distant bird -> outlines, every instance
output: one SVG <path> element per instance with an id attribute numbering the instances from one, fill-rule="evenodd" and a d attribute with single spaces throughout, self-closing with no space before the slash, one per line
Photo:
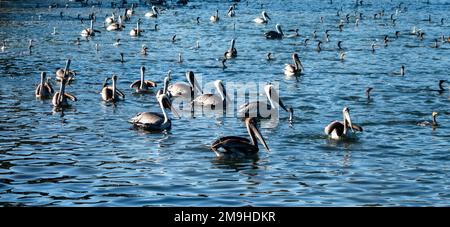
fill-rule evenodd
<path id="1" fill-rule="evenodd" d="M 435 127 L 439 126 L 439 125 L 436 120 L 436 116 L 439 114 L 436 112 L 432 112 L 432 122 L 426 121 L 418 122 L 417 125 L 420 126 L 430 126 Z"/>
<path id="2" fill-rule="evenodd" d="M 119 16 L 118 22 L 114 22 L 108 25 L 106 29 L 109 31 L 120 31 L 124 28 L 126 27 L 122 24 L 122 16 Z"/>
<path id="3" fill-rule="evenodd" d="M 366 91 L 365 92 L 367 99 L 370 100 L 371 99 L 370 92 L 374 89 L 371 87 L 367 87 Z"/>
<path id="4" fill-rule="evenodd" d="M 292 55 L 292 59 L 294 63 L 295 64 L 285 64 L 284 73 L 287 76 L 292 76 L 301 74 L 304 72 L 304 68 L 301 62 L 297 53 L 293 53 Z"/>
<path id="5" fill-rule="evenodd" d="M 142 44 L 141 49 L 141 51 L 140 51 L 142 55 L 147 55 L 148 53 L 148 47 L 144 44 Z"/>
<path id="6" fill-rule="evenodd" d="M 137 23 L 136 28 L 132 28 L 129 34 L 134 37 L 140 36 L 140 34 L 142 31 L 142 29 L 140 29 L 140 24 L 141 20 L 140 17 L 137 21 Z"/>
<path id="7" fill-rule="evenodd" d="M 50 97 L 54 92 L 54 91 L 51 85 L 48 80 L 46 81 L 45 82 L 46 77 L 46 73 L 42 71 L 41 75 L 40 84 L 36 87 L 35 94 L 36 98 L 45 99 L 50 98 Z"/>
<path id="8" fill-rule="evenodd" d="M 264 24 L 268 23 L 269 20 L 271 20 L 267 13 L 265 12 L 267 11 L 262 11 L 261 16 L 262 14 L 262 17 L 258 17 L 253 20 L 255 23 L 260 24 Z"/>
<path id="9" fill-rule="evenodd" d="M 63 76 L 63 78 L 61 82 L 60 90 L 53 95 L 52 103 L 54 107 L 60 108 L 63 107 L 68 107 L 69 105 L 67 101 L 67 99 L 69 99 L 73 101 L 77 101 L 77 98 L 73 95 L 69 93 L 65 92 L 66 81 L 66 76 Z M 71 62 L 69 58 L 66 62 L 66 66 L 65 67 L 64 72 L 68 72 L 69 70 L 70 62 Z"/>
<path id="10" fill-rule="evenodd" d="M 123 92 L 116 88 L 117 78 L 117 77 L 114 73 L 111 78 L 112 80 L 112 86 L 108 86 L 107 84 L 108 78 L 106 78 L 103 84 L 101 94 L 103 101 L 110 102 L 115 102 L 120 100 L 121 99 L 125 99 L 125 96 Z"/>
<path id="11" fill-rule="evenodd" d="M 154 82 L 149 80 L 145 80 L 144 73 L 145 75 L 145 67 L 143 66 L 141 66 L 140 70 L 141 72 L 140 76 L 140 80 L 137 80 L 133 82 L 130 86 L 130 88 L 134 88 L 137 93 L 147 92 L 156 87 L 157 87 L 157 84 Z"/>
<path id="12" fill-rule="evenodd" d="M 216 9 L 216 14 L 210 17 L 210 21 L 214 23 L 219 21 L 218 9 L 217 11 Z"/>
<path id="13" fill-rule="evenodd" d="M 264 34 L 267 39 L 282 39 L 284 35 L 282 31 L 281 26 L 280 24 L 276 24 L 276 31 L 271 31 L 267 32 Z"/>
<path id="14" fill-rule="evenodd" d="M 145 17 L 150 18 L 157 18 L 159 13 L 156 7 L 154 6 L 152 6 L 152 10 L 151 12 L 147 12 L 145 15 Z"/>
<path id="15" fill-rule="evenodd" d="M 230 48 L 225 52 L 224 56 L 228 59 L 235 58 L 237 55 L 237 51 L 235 47 L 235 39 L 232 39 L 230 43 Z"/>
<path id="16" fill-rule="evenodd" d="M 236 16 L 235 15 L 234 5 L 231 5 L 228 10 L 227 12 L 227 16 L 232 17 Z"/>
<path id="17" fill-rule="evenodd" d="M 356 130 L 357 131 L 362 132 L 363 130 L 361 126 L 352 123 L 350 116 L 350 111 L 348 107 L 344 107 L 343 111 L 343 121 L 334 121 L 325 127 L 324 132 L 332 138 L 330 139 L 344 139 L 353 137 Z"/>

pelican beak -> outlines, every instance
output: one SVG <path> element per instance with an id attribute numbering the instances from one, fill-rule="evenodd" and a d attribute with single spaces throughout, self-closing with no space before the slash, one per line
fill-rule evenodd
<path id="1" fill-rule="evenodd" d="M 163 100 L 163 102 L 169 106 L 171 110 L 175 117 L 179 118 L 178 119 L 182 118 L 180 116 L 173 106 L 171 102 L 168 98 L 167 95 L 163 94 L 164 95 Z"/>
<path id="2" fill-rule="evenodd" d="M 196 88 L 202 95 L 203 93 L 203 92 L 198 82 L 195 77 L 193 72 L 192 71 L 188 71 L 190 72 L 187 72 L 187 77 L 188 81 L 191 85 L 192 86 Z"/>
<path id="3" fill-rule="evenodd" d="M 280 98 L 278 101 L 278 102 L 281 108 L 287 112 L 291 113 L 290 112 L 290 110 L 288 110 Z"/>
<path id="4" fill-rule="evenodd" d="M 272 19 L 267 15 L 269 14 L 265 14 L 266 18 L 270 20 Z"/>
<path id="5" fill-rule="evenodd" d="M 347 122 L 349 125 L 349 127 L 354 134 L 354 131 L 352 123 L 349 112 L 347 109 L 344 113 L 344 117 Z"/>
<path id="6" fill-rule="evenodd" d="M 259 140 L 268 152 L 270 152 L 270 150 L 264 138 L 256 126 L 255 120 L 250 120 L 249 125 L 249 126 L 251 130 Z"/>

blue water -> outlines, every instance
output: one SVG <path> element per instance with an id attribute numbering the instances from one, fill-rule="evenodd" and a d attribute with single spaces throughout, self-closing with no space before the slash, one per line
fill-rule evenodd
<path id="1" fill-rule="evenodd" d="M 105 16 L 114 12 L 107 0 L 102 6 L 80 7 L 79 3 L 59 1 L 60 7 L 49 9 L 50 2 L 17 3 L 8 0 L 0 2 L 0 42 L 6 39 L 6 47 L 0 56 L 0 205 L 51 206 L 437 206 L 450 206 L 450 108 L 449 83 L 444 84 L 446 91 L 437 93 L 439 79 L 446 79 L 450 82 L 450 43 L 441 42 L 440 36 L 450 36 L 450 1 L 379 1 L 365 0 L 362 6 L 355 6 L 355 1 L 263 1 L 242 1 L 237 4 L 236 17 L 230 18 L 226 16 L 230 1 L 193 1 L 186 6 L 171 6 L 156 19 L 143 18 L 150 8 L 140 3 L 123 32 L 109 32 L 102 26 Z M 205 83 L 216 79 L 243 84 L 254 82 L 278 82 L 280 97 L 295 110 L 294 125 L 287 123 L 288 115 L 282 111 L 279 125 L 268 127 L 261 121 L 261 130 L 271 150 L 261 150 L 257 157 L 238 159 L 219 159 L 209 148 L 212 142 L 224 135 L 248 136 L 243 122 L 237 118 L 197 116 L 172 120 L 172 130 L 167 133 L 148 133 L 134 130 L 127 121 L 140 111 L 160 111 L 153 94 L 137 95 L 128 86 L 139 77 L 139 69 L 143 64 L 147 69 L 146 76 L 160 84 L 169 69 L 173 71 L 173 81 L 185 81 L 184 73 L 192 69 Z M 80 99 L 63 112 L 53 112 L 50 100 L 40 101 L 34 97 L 34 88 L 38 83 L 41 70 L 52 77 L 54 88 L 60 88 L 54 80 L 55 69 L 63 67 L 67 57 L 72 59 L 71 69 L 77 71 L 76 81 L 65 89 Z M 351 109 L 352 120 L 364 128 L 357 140 L 336 142 L 328 139 L 322 130 L 331 120 L 341 119 L 344 105 Z M 125 92 L 126 100 L 113 105 L 102 102 L 99 94 L 103 78 L 118 75 L 118 88 Z M 305 73 L 296 79 L 285 77 L 283 73 L 284 64 L 292 62 L 290 55 L 297 51 L 305 68 Z M 300 37 L 280 40 L 265 40 L 263 33 L 274 29 L 276 23 L 280 23 L 284 31 L 299 28 Z M 88 41 L 80 36 L 81 29 L 90 26 L 87 19 L 82 25 L 76 14 L 84 18 L 94 11 L 98 17 L 94 27 L 102 32 Z M 228 69 L 220 69 L 220 59 L 232 38 L 236 38 L 237 58 L 226 62 Z M 437 120 L 441 126 L 436 128 L 416 126 L 417 121 L 430 120 L 432 111 L 438 112 Z M 142 17 L 143 37 L 131 38 L 128 31 L 134 27 L 138 17 Z M 272 19 L 267 25 L 257 25 L 252 21 L 265 9 Z M 409 33 L 414 25 L 426 33 L 423 40 Z M 348 56 L 340 62 L 337 45 L 339 39 Z M 208 19 L 219 8 L 220 21 L 214 25 Z M 355 27 L 355 11 L 364 13 L 359 25 Z M 144 56 L 139 53 L 142 44 L 149 46 L 149 55 Z M 367 86 L 374 87 L 369 102 L 364 93 Z M 405 76 L 396 75 L 402 64 L 407 68 Z M 264 59 L 268 52 L 273 52 L 274 60 L 269 62 Z M 323 41 L 321 53 L 316 52 L 317 40 Z M 34 40 L 31 54 L 27 48 L 29 38 Z M 344 31 L 338 32 L 339 20 L 344 20 Z M 383 10 L 385 15 L 375 20 L 373 15 Z M 119 52 L 124 53 L 125 63 L 119 63 Z M 385 34 L 390 40 L 386 48 L 382 42 Z M 150 31 L 156 22 L 160 26 L 158 32 Z M 325 42 L 325 32 L 329 28 L 330 42 Z M 439 48 L 431 48 L 435 39 L 439 40 Z M 118 37 L 122 44 L 117 47 L 112 45 Z M 370 45 L 376 42 L 376 51 L 372 54 Z M 81 38 L 81 45 L 74 45 L 77 37 Z M 350 14 L 349 24 L 345 22 L 345 14 Z M 396 20 L 394 26 L 390 18 L 392 13 Z M 172 44 L 171 39 L 176 33 L 177 41 Z M 176 62 L 180 52 L 183 63 Z M 99 44 L 100 51 L 95 52 L 95 44 Z M 401 31 L 397 40 L 394 31 Z M 306 38 L 310 39 L 306 47 L 303 42 Z M 318 37 L 311 37 L 315 29 Z M 200 49 L 194 48 L 198 40 Z M 342 6 L 339 18 L 336 13 Z M 57 34 L 51 35 L 55 26 Z M 401 10 L 396 14 L 400 2 Z"/>

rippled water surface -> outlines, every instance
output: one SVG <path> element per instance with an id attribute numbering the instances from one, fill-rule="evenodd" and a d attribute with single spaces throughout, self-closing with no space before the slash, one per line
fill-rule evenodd
<path id="1" fill-rule="evenodd" d="M 186 6 L 171 6 L 156 19 L 143 18 L 149 7 L 140 4 L 123 32 L 107 32 L 102 25 L 105 17 L 113 12 L 108 0 L 102 6 L 82 7 L 77 3 L 59 1 L 59 8 L 49 8 L 50 2 L 15 3 L 8 1 L 0 1 L 0 41 L 6 40 L 6 47 L 0 54 L 0 205 L 57 206 L 383 206 L 450 206 L 450 120 L 448 83 L 443 83 L 446 91 L 437 93 L 439 79 L 450 79 L 450 44 L 441 41 L 441 36 L 450 36 L 450 1 L 382 1 L 364 0 L 362 6 L 355 6 L 355 1 L 261 1 L 242 1 L 236 5 L 236 18 L 226 17 L 229 1 L 192 1 Z M 209 147 L 213 141 L 224 135 L 248 136 L 241 119 L 203 116 L 174 119 L 170 133 L 148 133 L 134 130 L 127 121 L 137 113 L 150 110 L 160 111 L 153 94 L 135 95 L 128 85 L 139 77 L 139 67 L 146 65 L 146 76 L 160 84 L 169 69 L 173 71 L 173 81 L 185 81 L 184 73 L 191 69 L 205 82 L 221 79 L 225 82 L 278 82 L 282 99 L 295 110 L 294 125 L 289 127 L 287 113 L 281 112 L 280 123 L 275 127 L 267 127 L 267 122 L 261 121 L 261 130 L 271 150 L 261 150 L 257 157 L 238 159 L 217 159 Z M 54 80 L 54 71 L 63 66 L 67 57 L 72 59 L 71 69 L 77 71 L 76 81 L 65 89 L 80 99 L 62 113 L 52 111 L 51 100 L 39 101 L 34 96 L 34 88 L 38 84 L 40 72 L 45 71 L 51 77 L 55 88 L 60 87 Z M 364 128 L 357 140 L 333 142 L 324 135 L 323 128 L 332 120 L 341 119 L 344 105 L 351 109 L 352 120 Z M 102 102 L 99 94 L 103 78 L 118 74 L 118 88 L 125 92 L 126 100 L 113 105 Z M 95 28 L 102 31 L 90 40 L 82 38 L 80 46 L 74 44 L 82 29 L 89 26 L 88 19 L 82 24 L 76 17 L 87 18 L 90 12 L 97 12 Z M 296 79 L 284 77 L 283 64 L 292 62 L 290 54 L 298 52 L 306 73 Z M 280 40 L 265 40 L 263 33 L 273 29 L 278 22 L 287 34 L 289 29 L 299 28 L 300 37 Z M 220 69 L 220 61 L 232 38 L 236 38 L 237 58 L 226 62 L 228 69 Z M 143 37 L 131 38 L 128 34 L 138 17 L 142 17 Z M 415 126 L 418 121 L 431 120 L 431 111 L 438 112 L 438 128 Z M 257 25 L 252 21 L 264 8 L 272 19 L 267 25 Z M 347 55 L 345 60 L 340 62 L 337 43 L 340 39 Z M 414 25 L 425 33 L 423 40 L 409 33 Z M 219 8 L 220 21 L 213 25 L 208 19 Z M 355 26 L 355 11 L 364 13 L 359 26 Z M 364 93 L 367 86 L 373 87 L 372 98 L 369 102 Z M 144 56 L 139 53 L 142 44 L 149 46 L 149 55 Z M 407 68 L 405 76 L 396 75 L 402 64 Z M 274 60 L 269 62 L 264 59 L 267 52 L 273 52 Z M 316 52 L 317 40 L 323 41 L 321 53 Z M 34 40 L 31 54 L 27 49 L 29 38 Z M 339 20 L 344 20 L 344 31 L 338 32 Z M 385 15 L 375 20 L 373 15 L 383 10 Z M 390 40 L 386 48 L 382 42 L 385 34 Z M 119 61 L 119 52 L 124 53 L 125 63 Z M 150 31 L 156 22 L 160 26 L 158 31 Z M 178 53 L 182 53 L 183 63 L 177 63 Z M 122 44 L 117 47 L 112 45 L 118 37 Z M 432 48 L 434 39 L 438 39 L 439 48 Z M 327 28 L 330 35 L 328 43 L 324 38 Z M 373 41 L 376 49 L 375 53 L 370 52 Z M 349 23 L 345 21 L 345 14 L 350 14 Z M 400 38 L 395 38 L 395 31 L 400 31 Z M 99 44 L 100 51 L 95 52 L 95 44 Z M 175 44 L 170 40 L 177 34 Z M 311 37 L 315 29 L 318 37 Z M 54 26 L 58 34 L 52 34 Z M 198 40 L 200 48 L 194 48 Z"/>

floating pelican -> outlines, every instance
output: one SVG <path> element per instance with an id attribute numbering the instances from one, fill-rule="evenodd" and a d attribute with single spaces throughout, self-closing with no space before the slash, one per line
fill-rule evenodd
<path id="1" fill-rule="evenodd" d="M 230 48 L 225 52 L 224 56 L 228 59 L 235 58 L 237 55 L 237 51 L 235 47 L 234 48 L 235 44 L 235 39 L 232 39 L 231 41 Z"/>
<path id="2" fill-rule="evenodd" d="M 242 137 L 234 136 L 228 136 L 222 137 L 212 143 L 211 148 L 218 157 L 234 157 L 254 155 L 259 151 L 257 137 L 268 152 L 270 150 L 264 138 L 260 132 L 257 127 L 255 118 L 246 118 L 245 123 L 247 130 L 251 140 Z"/>
<path id="3" fill-rule="evenodd" d="M 295 38 L 300 36 L 299 32 L 298 34 L 299 29 L 297 28 L 298 29 L 290 30 L 288 31 L 292 31 L 295 33 L 287 35 L 286 37 L 289 38 Z"/>
<path id="4" fill-rule="evenodd" d="M 297 53 L 293 53 L 292 56 L 292 58 L 294 62 L 294 64 L 285 64 L 284 73 L 287 76 L 291 76 L 298 75 L 304 72 L 304 68 L 299 58 Z"/>
<path id="5" fill-rule="evenodd" d="M 159 13 L 158 12 L 156 7 L 154 6 L 152 6 L 152 10 L 151 12 L 147 12 L 145 15 L 145 17 L 150 18 L 157 18 Z"/>
<path id="6" fill-rule="evenodd" d="M 228 12 L 227 13 L 228 16 L 230 17 L 234 17 L 235 15 L 234 5 L 231 5 L 229 8 Z"/>
<path id="7" fill-rule="evenodd" d="M 137 21 L 137 26 L 136 28 L 132 28 L 129 34 L 134 37 L 140 36 L 140 34 L 142 31 L 140 28 L 140 24 L 141 20 L 140 17 Z"/>
<path id="8" fill-rule="evenodd" d="M 218 9 L 217 11 L 216 9 L 216 14 L 210 17 L 210 21 L 214 23 L 219 21 Z"/>
<path id="9" fill-rule="evenodd" d="M 370 100 L 371 99 L 370 94 L 370 92 L 374 89 L 371 87 L 367 87 L 366 91 L 365 92 L 367 99 Z"/>
<path id="10" fill-rule="evenodd" d="M 106 17 L 105 22 L 106 25 L 109 25 L 115 22 L 115 14 L 113 11 L 112 16 L 108 17 Z"/>
<path id="11" fill-rule="evenodd" d="M 35 94 L 36 97 L 42 99 L 46 99 L 50 97 L 54 92 L 54 91 L 49 81 L 45 81 L 46 75 L 45 71 L 44 73 L 43 71 L 41 74 L 40 84 L 36 87 Z"/>
<path id="12" fill-rule="evenodd" d="M 273 114 L 277 114 L 277 108 L 275 104 L 276 103 L 284 110 L 290 114 L 290 121 L 293 115 L 293 111 L 292 107 L 286 108 L 272 84 L 268 84 L 264 86 L 265 94 L 269 101 L 270 105 L 268 107 L 268 103 L 264 101 L 256 101 L 243 104 L 245 105 L 240 106 L 238 112 L 238 116 L 242 117 L 246 117 L 269 118 L 273 116 Z"/>
<path id="13" fill-rule="evenodd" d="M 60 68 L 60 69 L 57 70 L 55 74 L 56 76 L 56 81 L 61 82 L 64 80 L 68 83 L 69 83 L 75 79 L 76 73 L 75 71 L 69 70 L 65 74 L 65 69 Z"/>
<path id="14" fill-rule="evenodd" d="M 99 32 L 100 34 L 100 31 L 96 30 L 93 29 L 93 19 L 92 21 L 91 19 L 90 28 L 83 29 L 81 32 L 81 36 L 84 37 L 88 37 L 95 36 L 95 32 Z"/>
<path id="15" fill-rule="evenodd" d="M 141 72 L 141 76 L 140 80 L 137 80 L 133 82 L 129 87 L 135 89 L 137 93 L 146 92 L 150 91 L 150 89 L 157 87 L 157 84 L 154 82 L 149 80 L 145 80 L 144 76 L 145 72 L 145 68 L 143 65 L 140 70 Z"/>
<path id="16" fill-rule="evenodd" d="M 141 51 L 142 56 L 143 55 L 147 55 L 148 53 L 147 54 L 148 50 L 148 47 L 144 44 L 142 44 Z"/>
<path id="17" fill-rule="evenodd" d="M 363 131 L 362 127 L 352 123 L 350 116 L 349 109 L 348 107 L 344 107 L 343 110 L 343 121 L 335 121 L 331 122 L 328 126 L 325 127 L 324 131 L 327 135 L 331 136 L 331 139 L 343 139 L 352 137 L 355 132 L 355 130 L 358 131 L 362 132 Z"/>
<path id="18" fill-rule="evenodd" d="M 165 110 L 164 105 L 168 105 L 171 109 L 174 115 L 179 118 L 178 114 L 171 104 L 169 99 L 165 93 L 156 97 L 163 113 L 149 112 L 144 112 L 138 113 L 135 117 L 131 118 L 129 122 L 133 124 L 136 127 L 149 131 L 159 131 L 170 130 L 171 126 L 171 121 L 167 114 Z"/>
<path id="19" fill-rule="evenodd" d="M 253 20 L 256 23 L 260 24 L 264 24 L 268 23 L 269 19 L 270 21 L 271 19 L 266 12 L 267 11 L 262 11 L 261 16 L 262 14 L 262 17 L 258 17 Z"/>
<path id="20" fill-rule="evenodd" d="M 436 116 L 439 114 L 436 112 L 432 112 L 432 122 L 427 121 L 419 122 L 416 124 L 419 126 L 430 126 L 435 127 L 439 126 L 439 125 L 436 120 Z"/>
<path id="21" fill-rule="evenodd" d="M 129 18 L 130 17 L 134 14 L 134 3 L 132 3 L 131 8 L 126 10 L 126 14 Z"/>
<path id="22" fill-rule="evenodd" d="M 122 24 L 122 16 L 119 16 L 118 18 L 118 22 L 114 22 L 109 25 L 106 29 L 109 31 L 120 31 L 124 28 L 126 27 Z"/>
<path id="23" fill-rule="evenodd" d="M 1 48 L 0 48 L 2 52 L 4 52 L 6 47 L 6 41 L 4 40 L 3 39 L 2 44 Z"/>
<path id="24" fill-rule="evenodd" d="M 196 79 L 193 72 L 192 71 L 188 71 L 187 73 L 186 71 L 186 76 L 188 83 L 180 82 L 178 82 L 173 84 L 168 87 L 168 91 L 169 97 L 177 97 L 194 99 L 194 90 L 197 89 L 201 94 L 202 92 L 201 88 Z"/>
<path id="25" fill-rule="evenodd" d="M 265 33 L 265 37 L 268 39 L 282 39 L 284 35 L 283 34 L 282 30 L 281 29 L 281 25 L 277 24 L 276 23 L 276 27 L 275 25 L 277 31 L 270 31 Z"/>
<path id="26" fill-rule="evenodd" d="M 67 101 L 67 98 L 73 101 L 77 101 L 76 97 L 69 93 L 65 93 L 66 78 L 67 77 L 63 76 L 59 92 L 57 92 L 54 94 L 52 102 L 53 106 L 58 108 L 70 106 L 69 105 Z M 65 67 L 64 72 L 68 72 L 69 67 L 71 62 L 70 59 L 68 59 Z"/>
<path id="27" fill-rule="evenodd" d="M 117 76 L 113 74 L 111 78 L 112 80 L 112 86 L 107 86 L 107 84 L 108 78 L 105 79 L 102 89 L 101 94 L 103 101 L 110 102 L 120 101 L 120 98 L 125 99 L 125 96 L 123 92 L 116 88 Z"/>
<path id="28" fill-rule="evenodd" d="M 206 106 L 211 106 L 212 109 L 216 109 L 216 107 L 222 108 L 224 111 L 226 107 L 226 102 L 230 102 L 230 101 L 225 88 L 221 80 L 217 80 L 213 82 L 215 86 L 217 91 L 218 91 L 219 95 L 215 94 L 203 94 L 199 96 L 196 97 L 191 103 Z"/>

